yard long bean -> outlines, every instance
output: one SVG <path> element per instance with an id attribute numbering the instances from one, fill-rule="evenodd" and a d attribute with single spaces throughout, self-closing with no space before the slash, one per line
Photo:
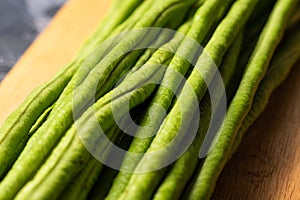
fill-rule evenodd
<path id="1" fill-rule="evenodd" d="M 59 154 L 53 154 L 53 157 L 58 157 L 62 156 L 62 158 L 58 158 L 64 162 L 59 162 L 59 164 L 49 171 L 49 175 L 44 179 L 37 176 L 28 184 L 30 185 L 24 187 L 18 195 L 19 197 L 38 198 L 43 198 L 53 196 L 53 192 L 58 193 L 68 182 L 68 180 L 72 178 L 74 174 L 78 173 L 78 165 L 86 162 L 89 155 L 89 153 L 81 141 L 85 138 L 91 138 L 92 142 L 96 136 L 92 134 L 95 127 L 95 121 L 91 120 L 93 116 L 93 111 L 95 108 L 96 112 L 97 118 L 104 132 L 108 130 L 114 123 L 111 119 L 113 120 L 111 104 L 111 100 L 119 103 L 113 103 L 120 114 L 122 106 L 130 100 L 130 105 L 133 106 L 137 105 L 144 101 L 151 93 L 156 88 L 152 85 L 146 85 L 138 88 L 140 84 L 144 83 L 147 79 L 151 78 L 155 82 L 161 79 L 165 70 L 159 66 L 173 56 L 173 54 L 169 52 L 174 52 L 182 39 L 182 37 L 176 37 L 157 51 L 155 53 L 146 64 L 143 68 L 135 72 L 111 92 L 106 94 L 104 97 L 99 99 L 95 105 L 89 108 L 79 120 L 79 122 L 75 122 L 76 126 L 73 125 L 65 137 L 67 141 L 71 141 L 70 145 L 67 149 L 67 152 L 57 151 Z M 78 128 L 82 127 L 86 127 L 84 131 L 86 136 L 79 138 L 76 134 Z M 46 166 L 41 168 L 41 171 L 49 170 Z M 33 193 L 32 190 L 40 192 Z M 114 94 L 117 98 L 113 98 Z"/>
<path id="2" fill-rule="evenodd" d="M 87 63 L 88 66 L 84 70 L 78 70 L 76 75 L 75 75 L 58 100 L 51 112 L 49 118 L 36 133 L 37 137 L 33 139 L 30 145 L 26 146 L 24 150 L 10 171 L 5 178 L 0 184 L 1 191 L 0 198 L 4 197 L 10 199 L 26 182 L 38 168 L 40 166 L 54 146 L 64 133 L 65 130 L 72 124 L 73 120 L 72 111 L 74 106 L 80 106 L 93 96 L 93 87 L 96 83 L 100 87 L 106 80 L 114 66 L 111 64 L 111 60 L 115 60 L 116 53 L 121 53 L 129 49 L 140 41 L 137 37 L 138 35 L 132 34 L 130 39 L 121 42 L 115 47 L 113 52 L 109 52 L 102 61 L 95 66 L 95 68 L 92 66 L 100 59 L 96 56 L 92 54 L 92 64 Z M 177 0 L 166 0 L 162 1 L 159 1 L 155 6 L 153 10 L 148 11 L 145 15 L 135 26 L 137 28 L 146 27 L 150 26 L 156 22 L 156 18 L 160 16 L 166 9 L 173 6 L 177 6 L 178 2 L 186 9 L 195 1 L 191 0 L 181 3 Z M 78 82 L 79 81 L 84 79 L 84 82 L 79 86 L 84 92 L 80 93 L 80 98 L 73 97 L 73 91 Z M 26 174 L 20 166 L 32 166 L 26 168 Z M 161 18 L 161 21 L 165 23 L 167 21 Z M 164 24 L 156 24 L 159 26 Z M 92 67 L 94 69 L 89 72 Z M 114 64 L 118 63 L 116 60 Z M 170 16 L 167 16 L 170 20 Z"/>
<path id="3" fill-rule="evenodd" d="M 178 79 L 178 74 L 185 75 L 190 67 L 191 63 L 184 59 L 188 57 L 190 61 L 194 59 L 194 57 L 199 50 L 195 45 L 189 41 L 193 40 L 202 43 L 213 23 L 212 17 L 217 13 L 222 10 L 223 6 L 230 5 L 230 1 L 227 1 L 224 5 L 215 0 L 209 1 L 210 0 L 204 2 L 202 6 L 196 12 L 190 29 L 187 34 L 187 38 L 183 41 L 178 50 L 178 55 L 173 58 L 167 71 L 162 81 L 161 86 L 156 93 L 141 122 L 142 127 L 148 126 L 148 129 L 138 129 L 136 133 L 136 137 L 133 141 L 129 149 L 129 152 L 144 153 L 150 145 L 153 138 L 148 136 L 156 132 L 164 118 L 164 113 L 159 109 L 163 108 L 165 112 L 169 109 L 174 95 L 171 91 L 177 91 L 181 83 Z M 127 170 L 124 172 L 119 172 L 106 199 L 116 199 L 122 192 L 125 188 L 131 176 L 136 164 L 141 158 L 137 156 L 133 157 L 129 155 L 125 157 L 120 170 Z M 138 138 L 142 135 L 149 137 L 147 138 Z M 150 113 L 156 113 L 154 118 Z M 168 88 L 165 87 L 167 84 Z"/>
<path id="4" fill-rule="evenodd" d="M 0 179 L 2 179 L 15 160 L 22 150 L 21 148 L 15 149 L 22 140 L 24 143 L 31 128 L 40 115 L 55 102 L 71 79 L 78 68 L 82 63 L 84 59 L 82 54 L 92 48 L 93 46 L 92 42 L 86 42 L 77 55 L 76 59 L 64 68 L 51 80 L 34 90 L 26 99 L 19 108 L 14 111 L 0 128 Z M 92 36 L 89 40 L 93 41 L 95 40 L 100 41 L 106 38 L 106 34 L 101 31 L 104 27 L 108 32 L 113 29 L 123 20 L 127 18 L 129 13 L 136 8 L 137 4 L 141 0 L 130 0 L 131 4 L 127 4 L 113 16 L 108 17 L 115 23 L 113 23 L 109 20 L 103 22 Z"/>
<path id="5" fill-rule="evenodd" d="M 249 17 L 258 1 L 248 0 L 238 1 L 234 3 L 229 12 L 217 28 L 211 39 L 203 50 L 207 52 L 203 57 L 203 53 L 200 57 L 196 65 L 195 70 L 193 70 L 180 94 L 181 97 L 184 97 L 184 101 L 190 102 L 185 104 L 184 109 L 177 103 L 176 103 L 166 118 L 152 142 L 150 147 L 147 152 L 153 152 L 163 148 L 175 137 L 180 137 L 177 133 L 179 129 L 182 130 L 186 130 L 189 126 L 191 113 L 194 113 L 196 109 L 192 99 L 192 95 L 188 87 L 193 89 L 199 100 L 203 97 L 206 91 L 206 85 L 203 76 L 206 76 L 208 82 L 212 79 L 214 75 L 212 71 L 210 58 L 211 59 L 219 66 L 223 56 Z M 131 199 L 150 198 L 152 192 L 162 176 L 161 171 L 153 171 L 133 175 L 124 191 L 120 197 L 120 199 Z M 166 153 L 159 156 L 148 158 L 147 160 L 143 158 L 137 166 L 139 170 L 155 166 L 164 161 L 164 159 Z M 200 75 L 198 69 L 203 73 Z M 209 55 L 210 59 L 206 56 Z"/>
<path id="6" fill-rule="evenodd" d="M 217 140 L 215 144 L 206 158 L 202 167 L 199 175 L 191 193 L 188 199 L 208 199 L 212 192 L 217 179 L 221 171 L 229 157 L 234 140 L 241 123 L 246 116 L 251 107 L 255 92 L 266 71 L 271 58 L 283 34 L 283 29 L 286 25 L 291 12 L 297 1 L 292 1 L 279 0 L 276 4 L 267 23 L 262 33 L 250 60 L 247 66 L 246 71 L 243 77 L 237 92 L 234 97 L 230 105 L 228 110 Z"/>
<path id="7" fill-rule="evenodd" d="M 201 113 L 200 122 L 198 128 L 198 132 L 193 142 L 189 148 L 174 164 L 162 183 L 160 185 L 153 198 L 154 200 L 179 199 L 184 188 L 188 181 L 191 177 L 198 163 L 198 156 L 200 149 L 202 143 L 209 127 L 210 121 L 213 119 L 210 104 L 211 99 L 210 94 L 206 94 L 200 104 L 200 115 Z M 238 37 L 232 46 L 228 51 L 224 57 L 223 61 L 220 68 L 220 73 L 222 77 L 225 87 L 228 91 L 228 86 L 237 67 L 237 62 L 241 47 L 242 41 L 242 33 L 240 33 Z M 221 88 L 216 85 L 214 90 L 216 95 L 212 98 L 216 98 L 218 103 L 225 92 L 220 90 Z"/>
<path id="8" fill-rule="evenodd" d="M 52 79 L 33 91 L 21 105 L 4 123 L 0 130 L 0 200 L 23 199 L 104 199 L 108 200 L 169 199 L 209 199 L 213 191 L 219 175 L 226 164 L 238 147 L 246 131 L 265 108 L 272 92 L 288 75 L 292 67 L 300 57 L 298 50 L 300 45 L 299 12 L 300 0 L 266 0 L 262 2 L 258 0 L 130 0 L 126 1 L 114 0 L 110 11 L 79 51 L 75 58 Z"/>
<path id="9" fill-rule="evenodd" d="M 300 57 L 300 50 L 299 52 L 300 44 L 300 29 L 298 28 L 285 36 L 282 42 L 278 47 L 274 56 L 270 64 L 270 67 L 267 72 L 265 76 L 260 84 L 256 93 L 254 99 L 252 106 L 250 110 L 242 124 L 238 132 L 234 143 L 233 148 L 232 154 L 236 151 L 244 135 L 248 129 L 258 117 L 266 107 L 271 95 L 276 88 L 286 79 L 290 72 L 292 68 Z"/>

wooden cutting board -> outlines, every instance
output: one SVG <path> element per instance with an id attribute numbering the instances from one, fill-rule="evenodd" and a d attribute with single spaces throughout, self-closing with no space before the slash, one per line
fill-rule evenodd
<path id="1" fill-rule="evenodd" d="M 222 174 L 217 185 L 213 198 L 217 200 L 224 199 L 254 199 L 258 200 L 273 199 L 300 199 L 300 86 L 299 82 L 300 78 L 300 62 L 295 67 L 287 81 L 273 94 L 269 106 L 263 114 L 251 128 L 244 139 L 238 151 L 227 165 Z M 5 119 L 25 98 L 35 87 L 48 80 L 63 66 L 73 58 L 87 36 L 93 32 L 100 20 L 107 11 L 110 5 L 111 1 L 107 0 L 70 0 L 57 14 L 46 29 L 27 50 L 15 66 L 0 85 L 0 125 Z"/>

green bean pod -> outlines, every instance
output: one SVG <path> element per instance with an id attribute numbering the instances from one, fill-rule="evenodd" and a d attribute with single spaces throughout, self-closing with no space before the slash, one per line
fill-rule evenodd
<path id="1" fill-rule="evenodd" d="M 27 98 L 18 109 L 13 112 L 1 127 L 0 132 L 0 179 L 2 179 L 17 157 L 21 153 L 22 149 L 16 150 L 16 146 L 18 146 L 21 141 L 25 141 L 28 133 L 35 122 L 44 111 L 54 103 L 63 91 L 65 87 L 71 79 L 74 74 L 83 61 L 85 56 L 84 52 L 90 51 L 95 45 L 88 41 L 101 41 L 107 37 L 107 34 L 101 31 L 105 28 L 106 32 L 110 32 L 112 30 L 122 21 L 127 18 L 129 13 L 136 8 L 141 0 L 131 0 L 130 3 L 115 11 L 115 15 L 109 17 L 109 20 L 104 20 L 96 31 L 81 48 L 78 53 L 75 60 L 61 70 L 53 79 L 34 90 Z M 15 126 L 17 122 L 18 126 Z"/>
<path id="2" fill-rule="evenodd" d="M 95 183 L 98 177 L 104 166 L 99 161 L 92 157 L 91 157 L 77 176 L 75 176 L 73 180 L 70 182 L 66 188 L 59 197 L 59 199 L 71 200 L 75 199 L 79 200 L 82 199 L 86 199 L 87 196 L 90 190 Z M 118 139 L 120 132 L 120 130 L 116 127 L 118 126 L 113 126 L 109 131 L 109 133 L 107 133 L 107 137 L 111 140 L 110 141 L 114 142 Z M 101 144 L 101 146 L 106 146 L 109 144 Z M 98 150 L 100 154 L 100 152 L 102 148 L 99 148 Z"/>
<path id="3" fill-rule="evenodd" d="M 155 193 L 153 199 L 156 200 L 179 199 L 187 183 L 193 174 L 197 166 L 198 162 L 198 156 L 200 148 L 210 124 L 212 114 L 210 104 L 211 99 L 210 94 L 206 94 L 200 104 L 200 122 L 198 128 L 198 132 L 195 139 L 192 144 L 188 149 L 174 164 L 162 183 L 160 185 L 158 189 Z M 242 41 L 242 33 L 240 33 L 236 40 L 225 55 L 220 68 L 220 73 L 222 77 L 226 90 L 228 90 L 228 86 L 237 67 L 237 62 L 241 47 Z M 219 102 L 224 91 L 217 91 L 221 89 L 216 86 L 214 90 L 217 96 L 213 97 Z"/>
<path id="4" fill-rule="evenodd" d="M 16 150 L 17 147 L 24 138 L 28 138 L 27 136 L 30 130 L 36 121 L 44 111 L 51 106 L 57 99 L 63 90 L 65 86 L 69 81 L 73 75 L 76 70 L 78 63 L 71 63 L 70 65 L 62 70 L 49 82 L 44 84 L 33 91 L 22 104 L 20 107 L 11 114 L 1 127 L 0 132 L 0 164 L 1 162 L 0 171 L 0 179 L 3 178 L 7 171 L 20 154 L 23 149 Z"/>
<path id="5" fill-rule="evenodd" d="M 115 60 L 114 56 L 121 51 L 123 51 L 130 48 L 139 42 L 136 35 L 133 34 L 129 39 L 120 43 L 110 52 L 95 67 L 94 63 L 97 63 L 99 59 L 95 54 L 90 56 L 92 63 L 83 63 L 87 66 L 82 70 L 78 70 L 77 73 L 65 89 L 63 93 L 58 100 L 50 114 L 49 118 L 37 132 L 35 138 L 31 138 L 31 142 L 26 147 L 10 171 L 5 178 L 0 184 L 0 188 L 5 188 L 0 195 L 9 199 L 25 184 L 43 162 L 51 150 L 67 129 L 73 122 L 72 109 L 75 107 L 84 105 L 93 93 L 93 87 L 97 81 L 99 87 L 101 87 L 109 75 L 117 61 L 116 60 L 112 66 L 111 60 Z M 169 1 L 160 1 L 155 6 L 154 12 L 151 10 L 145 14 L 145 16 L 134 26 L 137 28 L 154 25 L 156 20 L 155 16 L 159 16 L 167 8 L 178 5 L 178 0 Z M 85 81 L 77 88 L 81 88 L 83 92 L 77 97 L 73 97 L 74 87 L 83 80 Z M 194 1 L 190 0 L 188 2 L 180 3 L 187 10 L 187 5 L 191 5 Z M 20 166 L 30 166 L 25 169 Z M 162 19 L 162 23 L 167 21 Z M 100 47 L 100 51 L 104 51 Z"/>
<path id="6" fill-rule="evenodd" d="M 130 148 L 129 149 L 130 152 L 144 153 L 151 143 L 153 137 L 143 138 L 138 138 L 140 134 L 148 135 L 157 131 L 164 117 L 164 113 L 161 112 L 161 107 L 166 111 L 170 108 L 174 94 L 171 92 L 178 90 L 181 83 L 178 79 L 178 74 L 185 75 L 190 67 L 190 63 L 183 58 L 188 57 L 192 61 L 194 57 L 199 50 L 199 49 L 192 44 L 189 40 L 195 40 L 200 43 L 202 43 L 213 23 L 212 17 L 221 10 L 224 5 L 230 5 L 230 1 L 228 1 L 222 6 L 216 1 L 206 1 L 196 12 L 190 29 L 187 33 L 187 39 L 183 41 L 178 50 L 179 55 L 174 57 L 171 62 L 169 68 L 172 69 L 167 71 L 162 81 L 162 85 L 168 85 L 168 88 L 164 87 L 159 87 L 142 120 L 141 125 L 143 127 L 147 126 L 146 133 L 144 129 L 138 129 L 136 134 L 137 138 L 134 139 Z M 119 172 L 109 193 L 106 199 L 115 199 L 119 196 L 131 177 L 132 173 L 128 172 Z M 139 160 L 138 157 L 132 158 L 130 156 L 126 156 L 121 167 L 129 171 L 133 171 L 135 166 Z M 149 113 L 156 113 L 154 117 Z"/>
<path id="7" fill-rule="evenodd" d="M 80 137 L 76 134 L 76 127 L 72 125 L 72 127 L 65 136 L 66 139 L 73 137 L 65 151 L 61 151 L 59 148 L 61 145 L 57 146 L 58 151 L 54 151 L 54 155 L 49 157 L 49 160 L 59 157 L 59 162 L 50 169 L 49 167 L 51 163 L 50 161 L 45 163 L 34 178 L 27 184 L 21 190 L 16 197 L 16 199 L 39 199 L 50 198 L 54 199 L 58 198 L 58 196 L 68 184 L 71 179 L 80 171 L 82 164 L 87 162 L 90 158 L 90 154 L 82 142 L 82 140 L 87 140 L 92 137 L 94 138 L 93 134 L 97 125 L 93 119 L 93 109 L 89 109 L 92 110 L 87 112 L 82 116 L 83 118 L 78 122 L 78 126 L 83 128 L 86 134 L 91 134 L 91 136 L 86 135 L 84 138 Z M 137 89 L 132 95 L 126 95 L 126 101 L 123 97 L 118 101 L 127 102 L 131 97 L 133 104 L 138 103 L 143 99 L 141 95 L 144 95 L 144 99 L 150 94 L 146 95 L 151 90 L 148 86 Z M 98 114 L 97 118 L 103 120 L 103 122 L 107 122 L 107 115 L 112 111 L 105 111 Z M 109 127 L 105 124 L 102 128 L 103 128 L 104 132 Z M 108 109 L 109 105 L 108 105 L 102 109 Z M 101 154 L 106 153 L 102 149 Z M 47 174 L 44 173 L 45 170 Z"/>
<path id="8" fill-rule="evenodd" d="M 134 51 L 125 56 L 111 73 L 111 74 L 97 93 L 96 99 L 100 98 L 106 91 L 109 91 L 126 73 L 126 76 L 130 75 L 133 72 L 137 70 L 145 64 L 153 54 L 157 50 L 154 48 L 144 49 L 149 46 L 152 47 L 157 47 L 157 48 L 161 46 L 171 39 L 173 36 L 169 31 L 165 32 L 162 30 L 157 36 L 157 38 L 149 36 L 154 40 L 151 42 L 147 41 L 143 41 L 135 48 L 138 49 Z M 181 12 L 181 17 L 185 17 L 186 14 L 183 12 L 182 14 L 182 6 L 180 5 L 173 8 L 163 15 L 165 16 L 159 16 L 164 20 L 166 15 L 175 15 L 179 12 Z M 174 29 L 183 21 L 181 19 L 168 23 L 171 25 L 167 25 L 167 28 Z M 161 20 L 158 20 L 157 24 L 161 24 Z M 135 63 L 133 68 L 132 63 Z"/>
<path id="9" fill-rule="evenodd" d="M 232 146 L 238 130 L 240 127 L 243 120 L 246 116 L 250 109 L 256 90 L 266 71 L 271 58 L 283 34 L 283 31 L 291 12 L 293 7 L 297 1 L 289 0 L 290 1 L 282 0 L 278 0 L 266 25 L 261 35 L 247 67 L 239 87 L 228 109 L 226 117 L 218 134 L 218 137 L 213 147 L 206 158 L 202 167 L 199 175 L 188 199 L 209 199 L 212 193 L 218 177 L 226 162 L 231 153 Z"/>
<path id="10" fill-rule="evenodd" d="M 74 183 L 66 189 L 60 197 L 60 198 L 69 199 L 74 199 L 74 197 L 77 197 L 77 200 L 80 196 L 83 200 L 86 196 L 88 191 L 91 189 L 92 185 L 93 184 L 88 184 L 87 186 L 86 182 L 88 182 L 90 183 L 97 178 L 103 167 L 103 165 L 99 163 L 100 162 L 94 159 L 91 159 L 88 163 L 83 172 L 82 173 L 84 174 L 80 174 L 80 177 L 76 179 L 75 183 Z M 83 187 L 80 185 L 85 185 L 85 192 L 80 191 L 80 187 Z M 115 133 L 116 138 L 120 136 L 119 133 Z M 158 44 L 162 44 L 160 43 L 165 40 L 164 36 L 161 42 Z M 138 66 L 139 69 L 142 67 Z M 166 63 L 167 64 L 169 61 Z"/>
<path id="11" fill-rule="evenodd" d="M 234 3 L 229 12 L 217 28 L 211 39 L 204 49 L 207 54 L 203 55 L 203 53 L 199 58 L 195 68 L 189 77 L 180 94 L 181 100 L 185 102 L 183 109 L 178 102 L 174 106 L 164 121 L 151 144 L 151 145 L 147 152 L 153 152 L 163 148 L 176 137 L 184 137 L 178 134 L 178 130 L 187 130 L 189 126 L 191 113 L 193 113 L 196 109 L 191 101 L 193 101 L 190 92 L 189 87 L 191 87 L 200 101 L 206 92 L 206 84 L 202 76 L 205 76 L 209 80 L 213 79 L 214 74 L 211 70 L 211 60 L 213 60 L 217 66 L 219 66 L 223 56 L 241 29 L 245 24 L 251 13 L 254 7 L 258 1 L 248 0 L 241 0 Z M 161 171 L 153 171 L 151 172 L 141 173 L 132 175 L 132 176 L 127 186 L 119 199 L 133 199 L 150 198 L 153 191 L 161 178 Z M 150 167 L 155 166 L 164 161 L 164 156 L 168 156 L 166 151 L 164 155 L 148 158 L 147 160 L 142 158 L 137 167 L 140 170 L 147 169 Z M 201 76 L 198 70 L 202 72 Z"/>
<path id="12" fill-rule="evenodd" d="M 248 129 L 259 116 L 266 107 L 273 92 L 288 76 L 292 68 L 300 57 L 300 50 L 299 52 L 300 44 L 300 29 L 298 28 L 287 35 L 279 46 L 271 61 L 270 66 L 265 76 L 261 82 L 255 95 L 253 103 L 251 108 L 240 128 L 236 137 L 235 142 L 233 146 L 232 154 L 236 151 L 244 135 Z"/>
<path id="13" fill-rule="evenodd" d="M 113 116 L 112 104 L 119 113 L 123 112 L 122 109 L 128 101 L 131 109 L 133 107 L 144 101 L 152 92 L 155 88 L 155 86 L 151 84 L 142 85 L 147 79 L 151 79 L 155 82 L 159 81 L 162 77 L 165 70 L 166 69 L 159 66 L 174 55 L 169 52 L 174 52 L 180 42 L 181 37 L 176 37 L 155 53 L 143 68 L 135 72 L 111 92 L 107 93 L 104 97 L 99 99 L 95 105 L 89 108 L 78 121 L 75 126 L 73 125 L 66 135 L 64 141 L 71 141 L 70 145 L 66 150 L 66 152 L 59 150 L 57 154 L 53 154 L 53 160 L 58 156 L 60 161 L 57 165 L 53 165 L 55 168 L 51 168 L 46 164 L 38 171 L 41 171 L 29 184 L 24 187 L 18 195 L 18 197 L 22 198 L 24 197 L 32 199 L 36 198 L 55 197 L 54 193 L 58 193 L 63 189 L 74 174 L 78 173 L 79 165 L 86 162 L 89 154 L 82 142 L 82 141 L 88 140 L 92 142 L 96 136 L 93 136 L 93 130 L 97 126 L 93 120 L 93 112 L 95 109 L 97 118 L 104 132 L 114 125 Z M 76 135 L 77 129 L 84 129 L 85 136 L 80 138 Z M 46 177 L 42 171 L 49 171 Z M 56 149 L 59 149 L 60 144 Z"/>
<path id="14" fill-rule="evenodd" d="M 83 45 L 83 47 L 79 50 L 78 54 L 81 58 L 85 58 L 104 40 L 110 36 L 111 32 L 116 32 L 115 28 L 118 27 L 117 30 L 122 31 L 125 29 L 123 27 L 122 29 L 118 26 L 121 24 L 125 21 L 132 16 L 132 12 L 136 12 L 138 10 L 142 10 L 144 11 L 147 7 L 148 9 L 148 5 L 143 5 L 143 0 L 132 0 L 122 1 L 114 0 L 112 5 L 107 15 L 102 20 L 93 34 L 87 39 Z"/>

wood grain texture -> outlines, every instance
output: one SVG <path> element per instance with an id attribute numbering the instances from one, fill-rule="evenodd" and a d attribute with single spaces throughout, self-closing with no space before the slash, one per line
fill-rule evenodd
<path id="1" fill-rule="evenodd" d="M 275 92 L 271 99 L 269 106 L 263 114 L 250 129 L 244 139 L 238 151 L 226 166 L 219 180 L 214 194 L 213 199 L 217 200 L 224 199 L 254 199 L 259 200 L 272 199 L 300 199 L 300 104 L 300 84 L 297 84 L 300 79 L 300 63 L 298 63 L 288 80 Z M 107 10 L 110 4 L 109 0 L 70 0 L 58 13 L 46 30 L 39 36 L 0 85 L 0 124 L 25 98 L 35 87 L 48 80 L 65 64 L 69 62 L 74 56 L 85 39 L 95 29 L 101 18 Z"/>
<path id="2" fill-rule="evenodd" d="M 274 92 L 266 109 L 246 134 L 238 150 L 226 166 L 221 175 L 213 196 L 213 200 L 225 199 L 232 200 L 247 199 L 264 200 L 268 199 L 273 200 L 300 200 L 300 117 L 300 84 L 298 83 L 300 79 L 300 61 L 294 68 L 286 81 Z"/>

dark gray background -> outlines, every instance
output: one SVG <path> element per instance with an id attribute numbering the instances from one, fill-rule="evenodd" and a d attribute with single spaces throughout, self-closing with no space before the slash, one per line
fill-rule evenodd
<path id="1" fill-rule="evenodd" d="M 35 38 L 39 32 L 43 30 L 56 12 L 60 7 L 66 0 L 1 0 L 0 3 L 0 82 L 19 58 L 26 49 L 32 42 Z"/>

